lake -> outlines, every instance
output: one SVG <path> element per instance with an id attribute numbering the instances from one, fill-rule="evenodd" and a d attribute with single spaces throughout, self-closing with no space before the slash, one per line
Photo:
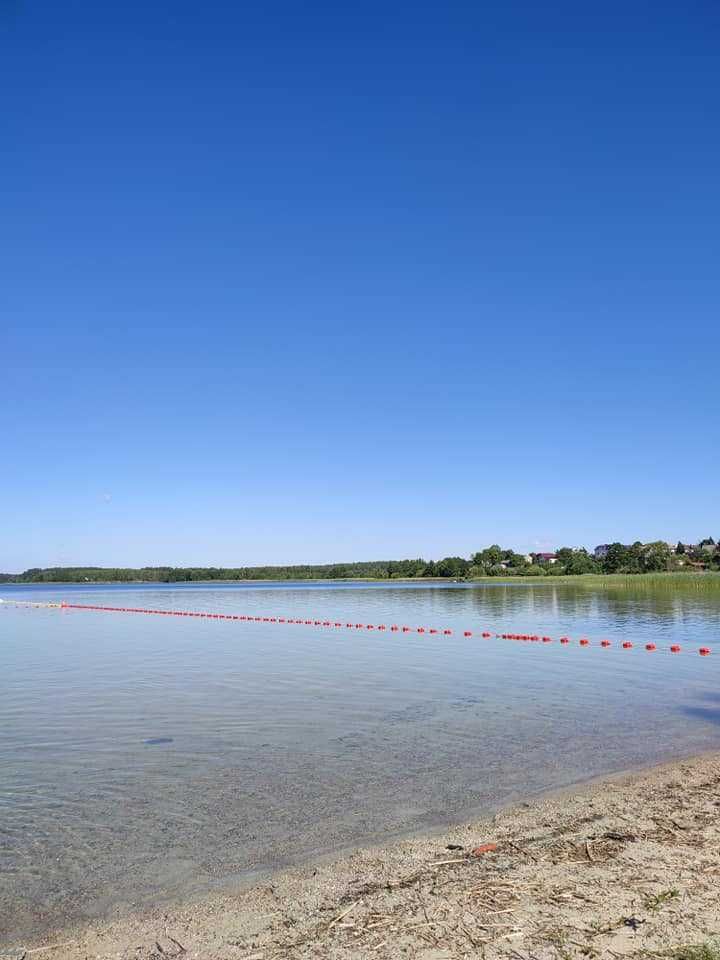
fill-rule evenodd
<path id="1" fill-rule="evenodd" d="M 512 801 L 605 773 L 720 747 L 720 594 L 673 589 L 603 590 L 522 582 L 507 584 L 215 584 L 21 587 L 0 585 L 1 598 L 340 621 L 342 628 L 303 625 L 0 606 L 0 935 L 9 940 L 68 922 L 266 877 L 272 870 L 328 852 L 458 821 Z M 494 638 L 504 632 L 549 634 L 554 643 L 524 643 Z M 387 626 L 387 630 L 345 629 L 345 622 Z M 709 658 L 696 655 L 701 645 L 716 649 Z M 392 624 L 412 626 L 412 632 L 389 631 Z M 650 641 L 662 648 L 650 654 L 642 648 Z M 667 652 L 671 643 L 682 644 L 681 655 Z M 556 642 L 562 634 L 574 639 L 568 647 Z"/>

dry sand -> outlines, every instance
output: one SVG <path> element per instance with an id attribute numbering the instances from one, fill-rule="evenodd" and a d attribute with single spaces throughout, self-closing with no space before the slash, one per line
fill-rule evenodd
<path id="1" fill-rule="evenodd" d="M 516 806 L 493 817 L 450 829 L 443 834 L 362 850 L 325 863 L 277 874 L 270 884 L 120 919 L 67 930 L 41 942 L 11 945 L 30 960 L 169 960 L 269 960 L 299 958 L 450 960 L 465 957 L 564 960 L 568 958 L 663 957 L 688 944 L 703 944 L 720 931 L 720 755 L 669 764 L 642 773 L 606 780 L 556 796 Z"/>

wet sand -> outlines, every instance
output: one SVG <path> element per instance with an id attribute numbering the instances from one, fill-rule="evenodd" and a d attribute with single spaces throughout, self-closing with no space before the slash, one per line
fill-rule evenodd
<path id="1" fill-rule="evenodd" d="M 278 874 L 258 886 L 60 931 L 41 941 L 2 945 L 4 949 L 52 960 L 163 960 L 173 956 L 197 960 L 264 960 L 322 957 L 344 959 L 409 957 L 425 960 L 472 957 L 538 960 L 589 957 L 661 957 L 684 945 L 706 942 L 720 927 L 720 754 L 666 764 L 640 773 L 612 777 L 546 798 L 516 805 L 492 816 L 425 837 L 360 850 Z"/>

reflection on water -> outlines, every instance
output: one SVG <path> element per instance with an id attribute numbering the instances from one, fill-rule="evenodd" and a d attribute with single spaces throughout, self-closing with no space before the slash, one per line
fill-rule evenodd
<path id="1" fill-rule="evenodd" d="M 0 934 L 11 937 L 51 924 L 248 879 L 310 855 L 458 819 L 535 792 L 617 769 L 718 746 L 720 739 L 719 658 L 646 653 L 638 648 L 651 639 L 660 645 L 712 646 L 718 635 L 720 598 L 675 590 L 595 591 L 576 586 L 515 584 L 486 586 L 325 584 L 1 588 L 0 596 L 96 603 L 449 628 L 453 635 L 317 629 L 303 626 L 154 617 L 4 607 L 0 616 Z M 636 650 L 527 645 L 477 637 L 483 629 L 634 641 Z"/>

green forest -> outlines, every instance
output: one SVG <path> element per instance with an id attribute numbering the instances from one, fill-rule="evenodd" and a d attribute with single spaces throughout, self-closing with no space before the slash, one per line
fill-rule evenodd
<path id="1" fill-rule="evenodd" d="M 266 566 L 229 568 L 219 567 L 144 567 L 140 568 L 72 567 L 32 568 L 18 574 L 0 574 L 0 582 L 14 583 L 83 582 L 185 582 L 196 581 L 366 579 L 446 578 L 464 580 L 501 576 L 561 576 L 591 574 L 635 574 L 680 571 L 720 570 L 720 546 L 709 536 L 695 545 L 679 543 L 674 547 L 663 541 L 626 545 L 615 543 L 603 545 L 591 552 L 584 548 L 562 547 L 552 553 L 522 554 L 495 544 L 466 557 L 450 556 L 437 561 L 421 559 L 387 560 L 311 565 Z"/>

